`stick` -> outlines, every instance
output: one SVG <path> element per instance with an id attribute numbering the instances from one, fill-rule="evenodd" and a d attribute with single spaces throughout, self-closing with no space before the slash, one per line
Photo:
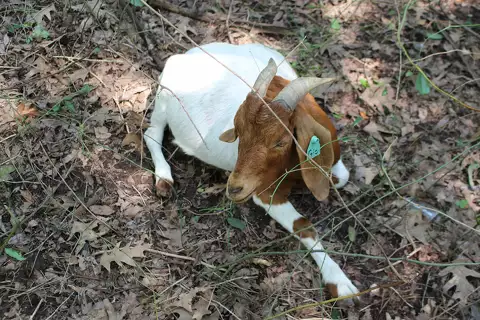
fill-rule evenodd
<path id="1" fill-rule="evenodd" d="M 252 21 L 237 19 L 234 18 L 228 19 L 228 17 L 223 15 L 213 15 L 208 13 L 198 12 L 198 10 L 191 10 L 187 9 L 171 4 L 166 1 L 162 0 L 153 0 L 149 2 L 153 8 L 166 10 L 176 14 L 178 14 L 200 21 L 204 22 L 209 23 L 216 20 L 225 21 L 229 20 L 234 23 L 241 24 L 245 24 L 259 28 L 262 32 L 267 33 L 286 34 L 291 32 L 287 27 L 277 26 L 271 24 Z"/>
<path id="2" fill-rule="evenodd" d="M 35 309 L 33 313 L 29 318 L 29 320 L 33 320 L 40 307 L 44 300 L 43 298 L 42 298 Z"/>
<path id="3" fill-rule="evenodd" d="M 145 251 L 171 257 L 182 259 L 184 260 L 195 261 L 195 259 L 191 257 L 178 255 L 176 254 L 166 252 L 153 249 L 146 249 Z"/>

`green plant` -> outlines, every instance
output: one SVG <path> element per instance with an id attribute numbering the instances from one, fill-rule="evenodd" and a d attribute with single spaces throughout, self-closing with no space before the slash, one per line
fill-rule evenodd
<path id="1" fill-rule="evenodd" d="M 85 84 L 82 88 L 75 92 L 71 94 L 64 97 L 51 108 L 48 112 L 49 113 L 57 113 L 61 111 L 63 109 L 65 109 L 73 113 L 75 109 L 73 101 L 74 98 L 82 95 L 86 95 L 94 89 L 90 86 L 91 85 Z"/>
<path id="2" fill-rule="evenodd" d="M 30 43 L 34 40 L 39 41 L 44 39 L 48 39 L 50 37 L 50 33 L 46 30 L 44 28 L 42 25 L 36 25 L 32 32 L 31 32 L 30 36 L 27 37 L 26 42 L 26 43 Z"/>

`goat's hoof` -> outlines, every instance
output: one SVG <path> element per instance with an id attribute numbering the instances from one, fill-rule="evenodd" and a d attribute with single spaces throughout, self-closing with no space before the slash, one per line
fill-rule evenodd
<path id="1" fill-rule="evenodd" d="M 333 284 L 330 283 L 326 285 L 329 292 L 333 298 L 340 298 L 354 294 L 356 294 L 360 291 L 349 281 L 349 283 Z M 361 300 L 359 296 L 355 296 L 350 298 L 338 300 L 336 303 L 338 306 L 347 308 L 354 306 L 358 306 L 361 304 Z"/>
<path id="2" fill-rule="evenodd" d="M 155 187 L 157 196 L 161 198 L 170 198 L 172 193 L 172 190 L 173 182 L 167 180 L 161 179 L 156 182 L 156 186 Z"/>

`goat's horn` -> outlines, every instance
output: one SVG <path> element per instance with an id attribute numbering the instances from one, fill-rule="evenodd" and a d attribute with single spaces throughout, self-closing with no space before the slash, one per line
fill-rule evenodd
<path id="1" fill-rule="evenodd" d="M 326 78 L 306 77 L 298 78 L 290 82 L 286 87 L 282 89 L 280 93 L 276 96 L 272 102 L 278 101 L 284 103 L 285 107 L 293 111 L 300 100 L 304 98 L 305 95 L 315 88 L 319 86 L 337 80 L 334 78 Z"/>
<path id="2" fill-rule="evenodd" d="M 263 98 L 266 95 L 268 87 L 269 87 L 270 83 L 277 72 L 277 67 L 275 61 L 271 58 L 270 57 L 268 64 L 261 72 L 257 78 L 253 87 L 254 91 L 257 91 L 259 95 Z"/>

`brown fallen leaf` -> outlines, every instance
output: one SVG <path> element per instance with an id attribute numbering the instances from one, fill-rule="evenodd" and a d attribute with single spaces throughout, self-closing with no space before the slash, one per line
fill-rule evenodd
<path id="1" fill-rule="evenodd" d="M 148 118 L 145 118 L 143 114 L 132 111 L 130 111 L 125 118 L 125 122 L 127 123 L 130 128 L 135 128 L 136 130 L 141 129 L 147 129 L 149 126 Z"/>
<path id="2" fill-rule="evenodd" d="M 104 205 L 93 205 L 89 207 L 90 210 L 97 215 L 106 216 L 108 216 L 114 213 L 114 211 L 111 207 Z"/>
<path id="3" fill-rule="evenodd" d="M 188 293 L 184 293 L 179 296 L 179 300 L 171 304 L 172 306 L 179 307 L 193 314 L 191 317 L 192 320 L 201 320 L 206 315 L 210 314 L 209 309 L 208 311 L 209 303 L 212 294 L 210 288 L 206 287 L 197 287 L 192 289 Z"/>
<path id="4" fill-rule="evenodd" d="M 111 137 L 111 133 L 108 132 L 108 128 L 107 128 L 103 126 L 102 127 L 98 127 L 94 128 L 96 138 L 101 141 L 105 141 L 109 138 Z"/>
<path id="5" fill-rule="evenodd" d="M 23 119 L 24 117 L 31 118 L 38 116 L 39 114 L 38 110 L 33 106 L 32 105 L 28 105 L 28 106 L 23 103 L 20 103 L 17 107 L 17 114 L 20 115 L 16 118 L 19 120 Z"/>
<path id="6" fill-rule="evenodd" d="M 269 261 L 265 259 L 257 258 L 253 258 L 252 261 L 254 264 L 261 265 L 269 267 L 272 266 L 272 263 Z"/>
<path id="7" fill-rule="evenodd" d="M 368 157 L 364 156 L 355 156 L 354 162 L 355 166 L 355 178 L 358 180 L 365 180 L 363 181 L 366 185 L 370 185 L 374 178 L 378 175 L 380 171 L 377 166 L 373 165 L 369 166 L 366 166 L 370 163 L 374 164 L 373 163 Z"/>
<path id="8" fill-rule="evenodd" d="M 129 245 L 120 248 L 120 242 L 116 244 L 114 249 L 107 251 L 103 253 L 100 259 L 100 264 L 104 267 L 110 272 L 110 266 L 111 262 L 116 262 L 121 268 L 123 265 L 123 263 L 127 264 L 131 266 L 136 266 L 136 262 L 132 259 L 136 257 L 141 258 L 145 257 L 143 253 L 145 250 L 150 248 L 152 244 L 141 244 L 134 247 L 129 247 Z"/>
<path id="9" fill-rule="evenodd" d="M 182 308 L 177 308 L 173 310 L 172 311 L 170 314 L 178 314 L 178 318 L 176 315 L 175 319 L 180 320 L 192 320 L 192 314 L 190 313 L 186 310 Z"/>
<path id="10" fill-rule="evenodd" d="M 431 225 L 429 221 L 424 217 L 420 210 L 415 208 L 410 208 L 406 213 L 404 219 L 395 229 L 398 233 L 404 236 L 408 239 L 411 237 L 413 237 L 420 241 L 427 246 L 429 244 L 430 236 L 427 230 Z"/>
<path id="11" fill-rule="evenodd" d="M 451 273 L 453 277 L 443 286 L 443 290 L 446 294 L 451 288 L 455 287 L 455 291 L 452 297 L 454 299 L 460 299 L 459 303 L 463 306 L 467 304 L 469 296 L 475 291 L 475 287 L 470 283 L 467 277 L 471 277 L 480 278 L 480 273 L 473 270 L 469 269 L 465 266 L 450 266 L 440 271 L 439 276 L 443 277 Z"/>
<path id="12" fill-rule="evenodd" d="M 74 234 L 79 233 L 80 237 L 77 242 L 77 246 L 75 249 L 76 254 L 78 254 L 88 240 L 91 243 L 108 232 L 108 228 L 102 224 L 99 226 L 99 221 L 94 221 L 90 223 L 83 223 L 76 220 L 73 225 L 68 239 L 72 238 Z M 99 231 L 94 231 L 97 227 L 99 227 Z"/>
<path id="13" fill-rule="evenodd" d="M 212 194 L 217 194 L 223 192 L 224 189 L 225 191 L 226 185 L 227 184 L 213 184 L 213 185 L 204 189 L 202 188 L 198 188 L 197 190 L 199 193 L 207 195 Z"/>
<path id="14" fill-rule="evenodd" d="M 20 194 L 21 194 L 25 201 L 31 204 L 34 202 L 34 198 L 32 194 L 29 190 L 20 190 Z"/>
<path id="15" fill-rule="evenodd" d="M 380 133 L 379 132 L 378 126 L 375 122 L 371 120 L 368 125 L 366 125 L 363 129 L 365 132 L 370 133 L 371 136 L 378 140 L 382 142 L 384 142 L 384 141 Z"/>
<path id="16" fill-rule="evenodd" d="M 87 69 L 83 68 L 81 69 L 79 69 L 68 75 L 69 78 L 72 83 L 80 79 L 80 80 L 84 81 L 87 76 L 88 76 L 89 72 Z"/>
<path id="17" fill-rule="evenodd" d="M 130 205 L 132 206 L 128 206 L 121 214 L 127 217 L 132 218 L 136 216 L 137 216 L 137 214 L 143 210 L 143 207 L 136 205 Z"/>
<path id="18" fill-rule="evenodd" d="M 144 151 L 143 144 L 142 140 L 139 134 L 132 132 L 130 133 L 128 133 L 124 138 L 122 142 L 122 147 L 132 144 L 134 144 L 135 148 L 135 150 L 143 155 L 144 155 Z"/>
<path id="19" fill-rule="evenodd" d="M 53 3 L 47 7 L 42 8 L 41 10 L 35 13 L 29 15 L 27 19 L 28 22 L 35 21 L 38 25 L 43 25 L 43 18 L 45 17 L 49 20 L 51 21 L 51 13 L 52 11 L 56 11 L 56 9 Z"/>

